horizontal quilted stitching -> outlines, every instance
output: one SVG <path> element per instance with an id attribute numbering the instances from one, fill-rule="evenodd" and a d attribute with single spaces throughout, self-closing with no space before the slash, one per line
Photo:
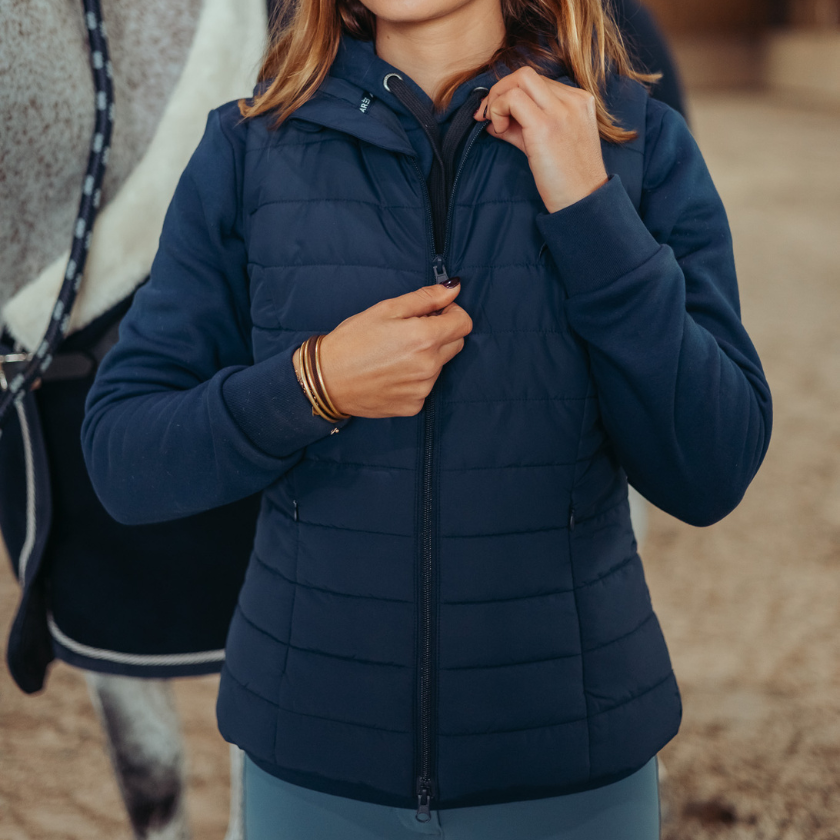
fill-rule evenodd
<path id="1" fill-rule="evenodd" d="M 447 783 L 460 789 L 491 767 L 494 742 L 515 760 L 521 749 L 523 780 L 544 764 L 551 778 L 600 772 L 587 764 L 591 720 L 606 720 L 662 685 L 670 668 L 655 638 L 659 632 L 640 573 L 627 507 L 627 486 L 603 428 L 587 350 L 566 321 L 567 295 L 535 220 L 544 209 L 522 155 L 482 136 L 467 161 L 452 214 L 447 270 L 462 277 L 459 301 L 474 321 L 463 350 L 444 369 L 439 380 L 435 490 L 438 579 L 438 731 L 445 767 L 462 767 L 447 745 L 450 737 L 476 758 Z M 307 448 L 278 491 L 269 493 L 253 578 L 246 582 L 237 621 L 273 644 L 286 668 L 273 696 L 264 696 L 282 715 L 299 715 L 313 734 L 321 721 L 332 742 L 364 743 L 375 761 L 378 735 L 410 733 L 416 691 L 413 641 L 416 630 L 417 487 L 422 418 L 358 419 Z M 270 139 L 259 121 L 253 123 L 244 168 L 256 360 L 276 355 L 312 332 L 325 332 L 364 308 L 432 281 L 424 193 L 409 160 L 331 129 L 309 134 L 293 127 Z M 283 767 L 312 767 L 301 745 L 279 732 Z M 615 166 L 637 167 L 638 155 L 617 156 Z M 237 680 L 251 691 L 241 664 L 231 663 Z M 351 620 L 356 623 L 337 636 L 329 628 Z M 647 667 L 636 667 L 645 650 L 654 651 Z M 270 591 L 249 594 L 252 584 Z M 604 603 L 616 618 L 603 618 Z"/>

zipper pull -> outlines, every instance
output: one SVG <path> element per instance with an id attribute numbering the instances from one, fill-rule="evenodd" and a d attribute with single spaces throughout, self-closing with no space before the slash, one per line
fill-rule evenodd
<path id="1" fill-rule="evenodd" d="M 293 517 L 296 522 L 299 520 L 298 509 L 298 504 L 296 500 L 293 500 L 294 512 Z"/>
<path id="2" fill-rule="evenodd" d="M 418 796 L 418 807 L 416 815 L 416 820 L 420 822 L 429 822 L 432 818 L 430 805 L 433 794 L 431 781 L 427 779 L 419 778 L 417 784 Z"/>
<path id="3" fill-rule="evenodd" d="M 449 279 L 442 255 L 436 255 L 433 262 L 432 266 L 436 284 L 440 284 Z"/>
<path id="4" fill-rule="evenodd" d="M 575 510 L 574 506 L 571 506 L 570 509 L 568 524 L 570 531 L 574 531 L 576 522 L 575 515 Z"/>

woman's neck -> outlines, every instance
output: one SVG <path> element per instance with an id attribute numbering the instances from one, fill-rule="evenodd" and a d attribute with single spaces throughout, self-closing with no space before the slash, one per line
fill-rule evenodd
<path id="1" fill-rule="evenodd" d="M 456 73 L 486 63 L 503 43 L 505 28 L 499 0 L 468 0 L 457 8 L 431 19 L 413 21 L 377 19 L 376 36 L 376 52 L 384 60 L 403 71 L 433 99 L 442 82 Z"/>

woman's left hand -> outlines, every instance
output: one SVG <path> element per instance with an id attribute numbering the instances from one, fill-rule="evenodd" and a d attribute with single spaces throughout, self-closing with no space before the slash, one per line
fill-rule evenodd
<path id="1" fill-rule="evenodd" d="M 539 75 L 532 67 L 522 67 L 494 84 L 475 113 L 476 120 L 491 120 L 487 132 L 514 145 L 526 154 L 539 192 L 548 211 L 555 212 L 573 204 L 601 187 L 608 179 L 602 156 L 594 96 L 588 92 Z"/>

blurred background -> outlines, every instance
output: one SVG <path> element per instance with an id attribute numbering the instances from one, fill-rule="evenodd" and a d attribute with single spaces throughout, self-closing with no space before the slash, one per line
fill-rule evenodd
<path id="1" fill-rule="evenodd" d="M 727 88 L 767 89 L 792 95 L 812 103 L 840 102 L 840 0 L 649 0 L 646 4 L 654 13 L 670 39 L 685 81 L 690 91 Z"/>
<path id="2" fill-rule="evenodd" d="M 762 357 L 774 395 L 775 429 L 767 460 L 738 511 L 710 529 L 693 529 L 654 509 L 642 550 L 655 606 L 667 637 L 685 702 L 682 732 L 663 752 L 664 840 L 718 838 L 772 840 L 838 840 L 840 834 L 840 327 L 840 0 L 650 0 L 649 5 L 667 34 L 687 90 L 690 122 L 728 211 L 734 235 L 744 321 Z M 0 840 L 123 840 L 131 835 L 81 673 L 58 663 L 45 693 L 29 699 L 0 672 Z M 214 727 L 215 677 L 179 680 L 176 690 L 188 750 L 191 818 L 195 837 L 222 840 L 228 817 L 228 751 Z M 5 636 L 19 593 L 7 562 L 0 560 L 0 614 Z"/>

